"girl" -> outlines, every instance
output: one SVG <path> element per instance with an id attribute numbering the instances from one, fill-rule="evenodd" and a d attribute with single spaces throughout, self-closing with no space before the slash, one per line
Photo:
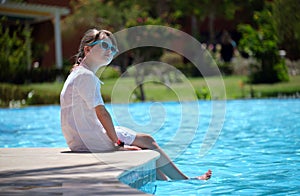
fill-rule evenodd
<path id="1" fill-rule="evenodd" d="M 68 145 L 72 151 L 79 151 L 100 152 L 116 150 L 132 150 L 151 149 L 159 152 L 161 156 L 157 161 L 157 178 L 161 180 L 166 180 L 170 179 L 175 180 L 190 179 L 181 172 L 159 146 L 153 138 L 149 135 L 141 133 L 137 133 L 127 128 L 113 125 L 112 119 L 105 107 L 100 91 L 101 82 L 95 74 L 100 67 L 108 65 L 112 60 L 118 51 L 115 38 L 111 32 L 104 30 L 89 29 L 84 35 L 81 41 L 76 60 L 76 64 L 68 77 L 61 92 L 60 100 L 61 106 L 61 122 L 62 130 Z M 206 180 L 211 177 L 211 172 L 209 169 L 206 173 L 194 179 Z"/>

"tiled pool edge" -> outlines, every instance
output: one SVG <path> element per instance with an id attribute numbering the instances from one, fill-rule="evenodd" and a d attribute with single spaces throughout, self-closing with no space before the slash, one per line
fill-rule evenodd
<path id="1" fill-rule="evenodd" d="M 121 182 L 126 184 L 133 188 L 140 190 L 146 193 L 153 194 L 155 193 L 156 188 L 154 182 L 155 184 L 156 178 L 156 162 L 157 158 L 150 160 L 149 162 L 139 166 L 131 169 L 122 173 L 118 178 Z"/>
<path id="2" fill-rule="evenodd" d="M 147 195 L 121 182 L 131 185 L 135 188 L 140 188 L 140 181 L 145 182 L 154 178 L 153 172 L 147 173 L 149 167 L 153 169 L 156 160 L 160 155 L 154 151 L 129 151 L 106 153 L 70 153 L 68 149 L 62 148 L 0 148 L 0 174 L 1 178 L 0 187 L 0 192 L 4 194 L 53 194 L 69 193 L 77 195 L 89 194 L 106 195 Z M 122 180 L 126 179 L 124 176 L 134 178 L 131 176 L 137 172 L 141 172 L 142 176 L 135 184 L 131 184 L 125 181 L 119 181 L 119 177 Z M 138 187 L 134 187 L 136 184 Z"/>

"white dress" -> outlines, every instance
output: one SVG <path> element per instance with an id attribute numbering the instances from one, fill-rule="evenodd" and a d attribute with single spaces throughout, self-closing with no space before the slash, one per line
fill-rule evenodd
<path id="1" fill-rule="evenodd" d="M 114 145 L 107 135 L 106 131 L 98 119 L 94 108 L 99 105 L 104 105 L 100 90 L 101 82 L 93 72 L 82 66 L 77 66 L 70 74 L 66 80 L 60 95 L 61 113 L 61 125 L 64 136 L 69 147 L 73 151 L 88 151 L 92 152 L 97 151 L 110 151 L 114 150 Z M 130 145 L 133 141 L 135 139 L 136 133 L 133 131 L 124 127 L 115 127 L 118 138 L 125 142 L 125 144 Z"/>

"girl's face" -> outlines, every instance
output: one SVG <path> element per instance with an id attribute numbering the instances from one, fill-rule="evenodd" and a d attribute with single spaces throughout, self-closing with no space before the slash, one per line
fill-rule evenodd
<path id="1" fill-rule="evenodd" d="M 117 51 L 116 47 L 113 45 L 112 44 L 111 40 L 107 37 L 103 38 L 105 39 L 94 41 L 89 47 L 90 47 L 89 50 L 86 55 L 91 61 L 92 59 L 93 64 L 95 64 L 101 67 L 102 66 L 108 65 L 112 60 Z"/>

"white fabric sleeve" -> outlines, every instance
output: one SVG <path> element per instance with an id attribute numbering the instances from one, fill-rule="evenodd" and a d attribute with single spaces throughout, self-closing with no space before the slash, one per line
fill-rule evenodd
<path id="1" fill-rule="evenodd" d="M 77 88 L 80 95 L 85 101 L 89 108 L 91 109 L 99 105 L 104 105 L 104 102 L 102 98 L 100 90 L 101 90 L 101 84 L 99 79 L 95 76 L 87 74 L 83 74 L 78 81 Z"/>

